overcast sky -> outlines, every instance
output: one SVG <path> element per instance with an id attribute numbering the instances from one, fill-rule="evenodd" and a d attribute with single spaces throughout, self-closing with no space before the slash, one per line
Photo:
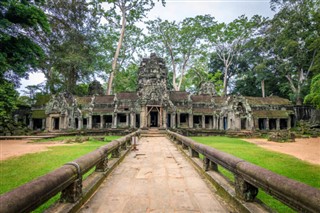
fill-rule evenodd
<path id="1" fill-rule="evenodd" d="M 156 4 L 155 8 L 147 14 L 148 19 L 154 19 L 158 17 L 164 20 L 166 19 L 172 21 L 180 21 L 187 17 L 193 17 L 197 15 L 202 15 L 209 14 L 214 17 L 215 17 L 218 22 L 230 22 L 243 14 L 250 18 L 251 17 L 256 14 L 266 17 L 272 17 L 275 13 L 271 11 L 269 1 L 261 0 L 166 0 L 166 5 L 164 8 L 160 3 Z M 22 85 L 19 91 L 23 90 L 25 86 L 30 85 L 35 85 L 41 83 L 45 80 L 43 73 L 34 73 L 29 75 L 29 80 L 21 80 Z"/>

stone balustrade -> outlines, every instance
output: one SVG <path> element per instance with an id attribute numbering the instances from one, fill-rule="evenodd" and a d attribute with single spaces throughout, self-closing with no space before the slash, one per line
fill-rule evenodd
<path id="1" fill-rule="evenodd" d="M 104 146 L 69 163 L 67 163 L 61 167 L 45 175 L 23 185 L 15 189 L 0 196 L 0 212 L 4 213 L 15 212 L 29 212 L 35 209 L 60 192 L 61 192 L 60 203 L 73 203 L 76 205 L 81 205 L 97 188 L 105 178 L 107 173 L 110 173 L 111 169 L 117 165 L 124 154 L 123 150 L 129 151 L 128 147 L 131 147 L 131 138 L 140 135 L 140 131 L 136 131 L 121 138 L 113 141 Z M 83 183 L 83 176 L 93 168 L 95 168 L 95 172 L 89 175 L 86 180 L 91 181 L 88 185 Z M 62 210 L 60 207 L 60 212 L 70 211 L 72 207 L 65 205 Z M 84 189 L 84 185 L 88 186 Z"/>
<path id="2" fill-rule="evenodd" d="M 247 202 L 252 202 L 258 193 L 258 187 L 264 191 L 291 208 L 300 212 L 320 212 L 320 190 L 294 180 L 287 178 L 233 156 L 205 145 L 196 142 L 189 138 L 168 130 L 167 133 L 170 138 L 183 149 L 188 150 L 189 157 L 194 158 L 199 158 L 201 153 L 203 156 L 203 164 L 202 168 L 203 172 L 212 171 L 218 171 L 218 165 L 219 165 L 233 173 L 235 178 L 235 185 L 234 183 L 236 197 L 241 200 Z"/>

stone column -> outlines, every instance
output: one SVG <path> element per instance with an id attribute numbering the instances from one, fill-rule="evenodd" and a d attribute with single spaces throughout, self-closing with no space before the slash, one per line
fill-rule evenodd
<path id="1" fill-rule="evenodd" d="M 42 119 L 42 129 L 45 129 L 46 127 L 46 119 L 44 119 L 46 118 Z"/>
<path id="2" fill-rule="evenodd" d="M 166 128 L 167 128 L 167 112 L 164 108 L 163 110 L 163 127 Z"/>
<path id="3" fill-rule="evenodd" d="M 135 128 L 135 120 L 134 117 L 135 119 L 135 114 L 134 113 L 130 113 L 130 126 L 131 128 Z"/>
<path id="4" fill-rule="evenodd" d="M 172 128 L 176 128 L 176 113 L 172 113 L 171 116 L 171 122 L 172 120 L 171 125 Z"/>
<path id="5" fill-rule="evenodd" d="M 147 122 L 146 115 L 146 107 L 142 107 L 141 109 L 140 118 L 140 126 L 141 128 L 145 128 L 147 126 L 146 123 Z"/>
<path id="6" fill-rule="evenodd" d="M 280 119 L 278 117 L 276 120 L 276 130 L 280 130 Z"/>
<path id="7" fill-rule="evenodd" d="M 289 116 L 287 120 L 287 128 L 288 130 L 291 129 L 291 117 Z"/>
<path id="8" fill-rule="evenodd" d="M 126 127 L 129 127 L 129 113 L 127 113 L 126 116 Z"/>
<path id="9" fill-rule="evenodd" d="M 180 128 L 180 113 L 177 113 L 177 117 L 178 115 L 177 120 L 177 128 Z"/>
<path id="10" fill-rule="evenodd" d="M 103 129 L 104 127 L 104 120 L 103 115 L 100 115 L 100 129 Z"/>
<path id="11" fill-rule="evenodd" d="M 266 123 L 265 121 L 266 129 L 267 130 L 269 130 L 269 118 L 266 118 Z"/>
<path id="12" fill-rule="evenodd" d="M 193 128 L 194 127 L 193 124 L 193 114 L 191 113 L 189 113 L 189 128 Z"/>
<path id="13" fill-rule="evenodd" d="M 89 115 L 88 120 L 87 129 L 92 129 L 92 115 Z"/>
<path id="14" fill-rule="evenodd" d="M 83 127 L 83 119 L 82 118 L 78 118 L 78 130 L 81 130 Z"/>
<path id="15" fill-rule="evenodd" d="M 212 128 L 212 129 L 216 129 L 217 128 L 216 125 L 217 124 L 216 120 L 216 116 L 214 115 L 212 116 L 213 120 L 212 123 L 213 121 Z"/>
<path id="16" fill-rule="evenodd" d="M 202 123 L 202 129 L 205 129 L 206 128 L 205 123 L 205 115 L 202 115 L 202 119 L 201 117 Z"/>
<path id="17" fill-rule="evenodd" d="M 112 128 L 117 128 L 117 113 L 113 113 L 113 123 Z"/>
<path id="18" fill-rule="evenodd" d="M 32 131 L 33 129 L 33 120 L 34 119 L 30 118 L 29 127 Z"/>
<path id="19" fill-rule="evenodd" d="M 220 130 L 224 130 L 224 117 L 220 117 Z"/>

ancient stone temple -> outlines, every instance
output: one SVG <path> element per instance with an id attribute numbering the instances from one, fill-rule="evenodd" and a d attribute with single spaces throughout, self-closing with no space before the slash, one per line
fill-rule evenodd
<path id="1" fill-rule="evenodd" d="M 150 58 L 144 58 L 140 64 L 137 82 L 138 88 L 136 92 L 125 92 L 112 95 L 96 95 L 84 97 L 77 97 L 65 93 L 56 95 L 52 97 L 43 110 L 45 115 L 45 128 L 50 131 L 56 130 L 79 129 L 135 128 L 148 128 L 152 127 L 165 128 L 181 128 L 227 130 L 252 130 L 259 129 L 263 130 L 280 129 L 287 129 L 291 127 L 294 122 L 294 117 L 293 106 L 289 100 L 278 97 L 268 97 L 264 98 L 258 97 L 231 96 L 225 97 L 216 96 L 214 85 L 207 83 L 202 84 L 198 94 L 191 94 L 187 92 L 175 91 L 168 90 L 168 71 L 166 67 L 165 61 L 154 54 L 151 54 Z"/>

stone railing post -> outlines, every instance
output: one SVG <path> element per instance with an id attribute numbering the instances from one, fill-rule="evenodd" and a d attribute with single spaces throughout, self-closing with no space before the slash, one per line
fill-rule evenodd
<path id="1" fill-rule="evenodd" d="M 211 161 L 206 157 L 204 155 L 203 162 L 203 170 L 206 171 L 211 171 L 209 170 L 214 171 L 218 171 L 218 165 L 215 163 Z"/>
<path id="2" fill-rule="evenodd" d="M 241 176 L 237 175 L 235 175 L 235 187 L 236 195 L 238 198 L 247 202 L 251 202 L 254 201 L 255 198 L 258 193 L 258 188 L 257 188 L 244 180 Z"/>
<path id="3" fill-rule="evenodd" d="M 96 166 L 96 167 L 95 171 L 98 172 L 104 172 L 108 170 L 108 156 L 105 156 Z"/>
<path id="4" fill-rule="evenodd" d="M 190 147 L 189 148 L 189 153 L 190 157 L 194 157 L 199 158 L 199 153 L 195 151 L 195 150 Z"/>
<path id="5" fill-rule="evenodd" d="M 112 153 L 111 157 L 114 158 L 119 158 L 120 156 L 120 147 L 115 148 L 112 152 Z"/>
<path id="6" fill-rule="evenodd" d="M 82 195 L 82 176 L 80 167 L 78 163 L 74 162 L 69 162 L 71 163 L 67 163 L 64 165 L 70 165 L 74 166 L 77 170 L 77 174 L 78 178 L 71 184 L 63 190 L 62 189 L 60 200 L 60 202 L 65 203 L 74 203 L 80 199 Z"/>

